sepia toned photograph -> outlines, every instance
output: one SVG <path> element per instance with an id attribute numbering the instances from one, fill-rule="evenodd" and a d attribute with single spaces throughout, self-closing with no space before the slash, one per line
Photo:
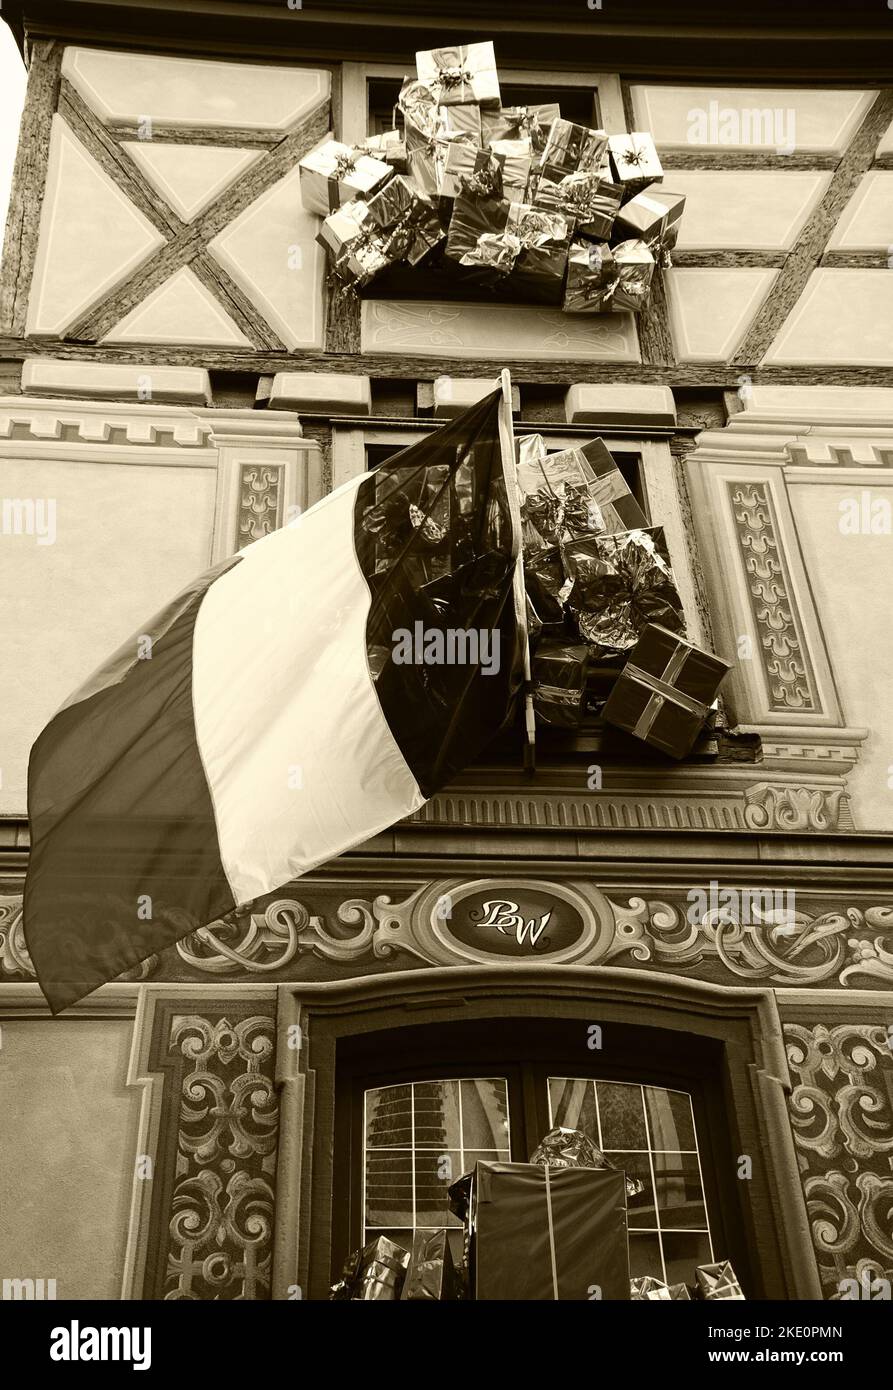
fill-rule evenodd
<path id="1" fill-rule="evenodd" d="M 490 1302 L 518 1328 L 519 1302 L 688 1302 L 665 1316 L 611 1308 L 648 1367 L 824 1363 L 854 1374 L 858 1356 L 880 1357 L 893 1268 L 893 5 L 594 0 L 435 3 L 355 0 L 5 0 L 0 15 L 0 666 L 0 1300 L 31 1325 L 34 1362 L 57 1374 L 226 1372 L 259 1369 L 252 1312 L 187 1349 L 178 1303 Z M 263 1324 L 335 1335 L 354 1315 L 320 1307 Z M 433 1315 L 452 1339 L 473 1312 Z"/>

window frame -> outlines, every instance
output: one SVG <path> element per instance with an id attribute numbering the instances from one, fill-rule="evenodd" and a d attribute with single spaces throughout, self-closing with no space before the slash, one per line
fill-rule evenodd
<path id="1" fill-rule="evenodd" d="M 641 473 L 651 523 L 663 527 L 690 638 L 700 646 L 710 647 L 699 604 L 694 558 L 697 554 L 696 538 L 687 521 L 679 489 L 681 477 L 666 434 L 581 426 L 570 427 L 563 423 L 514 420 L 514 434 L 541 433 L 549 450 L 577 447 L 591 438 L 601 437 L 620 452 L 639 454 Z M 378 420 L 370 416 L 363 419 L 332 419 L 332 490 L 366 471 L 366 446 L 394 444 L 396 450 L 422 441 L 445 420 Z"/>
<path id="2" fill-rule="evenodd" d="M 596 92 L 603 129 L 622 135 L 627 129 L 620 78 L 617 73 L 585 71 L 581 69 L 569 71 L 549 71 L 547 84 L 543 80 L 543 70 L 535 68 L 500 68 L 500 78 L 508 85 L 520 85 L 581 88 L 591 86 Z M 368 80 L 382 78 L 400 79 L 406 75 L 409 64 L 344 62 L 341 71 L 340 110 L 336 109 L 334 117 L 336 135 L 347 144 L 361 143 L 367 136 L 368 102 Z"/>

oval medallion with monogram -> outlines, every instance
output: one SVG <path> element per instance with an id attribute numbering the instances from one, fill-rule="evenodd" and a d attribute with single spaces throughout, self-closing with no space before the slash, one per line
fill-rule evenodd
<path id="1" fill-rule="evenodd" d="M 417 904 L 416 921 L 427 921 L 434 935 L 432 958 L 499 963 L 595 961 L 606 952 L 613 937 L 613 914 L 601 891 L 584 883 L 551 883 L 540 880 L 486 880 L 442 882 L 431 886 Z"/>

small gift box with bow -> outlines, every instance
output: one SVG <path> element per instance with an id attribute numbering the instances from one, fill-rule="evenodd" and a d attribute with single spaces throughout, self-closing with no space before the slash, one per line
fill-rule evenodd
<path id="1" fill-rule="evenodd" d="M 550 127 L 537 168 L 537 176 L 557 183 L 570 174 L 598 172 L 608 141 L 608 136 L 604 131 L 591 129 L 559 117 Z"/>
<path id="2" fill-rule="evenodd" d="M 659 253 L 666 253 L 675 245 L 678 237 L 679 225 L 685 202 L 685 195 L 657 189 L 649 188 L 629 199 L 618 212 L 616 218 L 618 230 L 642 240 Z"/>
<path id="3" fill-rule="evenodd" d="M 532 154 L 537 155 L 542 153 L 553 121 L 560 119 L 560 106 L 555 103 L 504 108 L 491 112 L 485 111 L 481 112 L 483 141 L 487 144 L 503 140 L 530 139 Z"/>
<path id="4" fill-rule="evenodd" d="M 568 601 L 583 640 L 599 649 L 599 653 L 624 652 L 633 647 L 647 624 L 661 624 L 672 632 L 682 633 L 685 629 L 682 602 L 677 592 L 662 527 L 651 527 L 569 541 L 560 548 L 566 574 L 574 583 Z"/>
<path id="5" fill-rule="evenodd" d="M 612 252 L 616 276 L 616 283 L 607 306 L 611 312 L 641 311 L 647 303 L 650 293 L 655 264 L 655 258 L 648 246 L 642 240 L 634 239 L 625 241 L 613 247 Z"/>
<path id="6" fill-rule="evenodd" d="M 563 309 L 567 313 L 598 313 L 610 310 L 612 298 L 618 283 L 618 274 L 611 248 L 606 244 L 596 244 L 584 242 L 572 242 L 568 256 L 568 267 Z"/>
<path id="7" fill-rule="evenodd" d="M 731 1264 L 727 1260 L 717 1263 L 699 1266 L 696 1271 L 698 1287 L 702 1298 L 706 1300 L 732 1300 L 745 1301 L 745 1297 Z"/>
<path id="8" fill-rule="evenodd" d="M 439 190 L 442 197 L 455 198 L 459 196 L 498 199 L 503 196 L 503 171 L 501 163 L 491 152 L 458 140 L 450 143 L 446 148 Z"/>
<path id="9" fill-rule="evenodd" d="M 325 217 L 344 203 L 358 196 L 368 197 L 385 184 L 393 175 L 394 169 L 382 160 L 334 140 L 329 140 L 299 161 L 301 194 L 304 208 Z"/>
<path id="10" fill-rule="evenodd" d="M 486 254 L 479 253 L 479 242 L 483 236 L 499 237 L 505 232 L 510 205 L 506 199 L 495 197 L 487 198 L 460 191 L 454 203 L 447 234 L 445 253 L 448 258 L 466 265 L 487 266 L 493 264 Z M 514 248 L 510 248 L 507 257 L 503 257 L 503 265 L 510 269 L 517 253 Z"/>
<path id="11" fill-rule="evenodd" d="M 414 266 L 431 250 L 443 241 L 445 234 L 435 209 L 419 196 L 406 176 L 395 175 L 382 189 L 367 202 L 368 222 L 376 237 L 380 249 L 390 262 L 404 259 Z"/>
<path id="12" fill-rule="evenodd" d="M 607 144 L 613 176 L 616 182 L 623 184 L 629 193 L 637 192 L 652 183 L 662 181 L 663 171 L 651 134 L 644 132 L 632 132 L 627 134 L 608 137 Z"/>
<path id="13" fill-rule="evenodd" d="M 603 717 L 609 722 L 677 759 L 685 756 L 693 747 L 722 681 L 730 667 L 728 663 L 659 625 L 650 623 L 642 628 L 637 642 L 604 708 Z M 721 1266 L 704 1266 L 698 1273 L 699 1281 L 703 1270 L 717 1270 Z"/>
<path id="14" fill-rule="evenodd" d="M 357 199 L 347 203 L 324 219 L 317 237 L 317 242 L 328 249 L 336 261 L 347 253 L 353 244 L 368 231 L 368 210 L 365 201 Z"/>
<path id="15" fill-rule="evenodd" d="M 416 52 L 416 62 L 419 79 L 433 91 L 439 105 L 478 104 L 485 107 L 499 107 L 501 103 L 500 91 L 493 42 L 479 42 Z"/>
<path id="16" fill-rule="evenodd" d="M 572 231 L 603 240 L 610 236 L 621 202 L 623 189 L 602 174 L 585 172 L 569 175 L 557 182 L 540 176 L 536 183 L 534 201 L 536 206 L 560 212 L 567 218 Z"/>

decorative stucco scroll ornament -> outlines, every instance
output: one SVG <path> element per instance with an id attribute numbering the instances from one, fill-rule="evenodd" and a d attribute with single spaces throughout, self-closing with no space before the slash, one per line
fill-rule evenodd
<path id="1" fill-rule="evenodd" d="M 745 822 L 750 830 L 778 830 L 800 832 L 832 832 L 838 829 L 843 789 L 772 784 L 763 782 L 745 790 Z"/>
<path id="2" fill-rule="evenodd" d="M 893 1277 L 893 1056 L 888 1027 L 851 1022 L 834 1026 L 786 1023 L 784 1031 L 793 1087 L 789 1102 L 791 1123 L 798 1152 L 809 1220 L 824 1290 L 828 1296 L 840 1297 L 849 1285 L 848 1297 L 889 1298 Z"/>

